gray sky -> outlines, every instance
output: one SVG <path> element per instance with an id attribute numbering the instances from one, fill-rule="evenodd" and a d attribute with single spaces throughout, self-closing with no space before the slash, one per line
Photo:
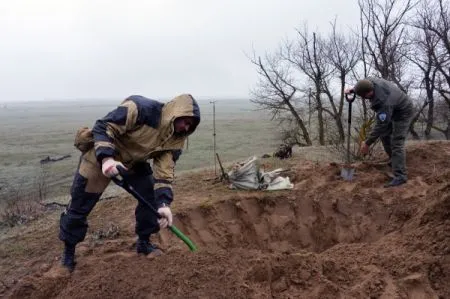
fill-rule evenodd
<path id="1" fill-rule="evenodd" d="M 125 1 L 67 0 L 0 0 L 0 80 L 1 102 L 83 98 L 122 98 L 132 94 L 141 94 L 150 98 L 169 97 L 186 92 L 200 98 L 208 96 L 221 97 L 247 97 L 256 80 L 256 71 L 245 55 L 255 49 L 258 54 L 275 49 L 283 39 L 294 34 L 294 28 L 307 22 L 310 29 L 328 30 L 330 22 L 337 16 L 339 25 L 346 29 L 348 25 L 359 23 L 357 0 L 334 1 L 328 0 L 224 0 L 149 0 L 145 1 L 129 0 Z"/>

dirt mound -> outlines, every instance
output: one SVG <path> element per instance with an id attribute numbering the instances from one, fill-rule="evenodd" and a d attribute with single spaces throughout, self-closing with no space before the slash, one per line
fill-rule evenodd
<path id="1" fill-rule="evenodd" d="M 101 202 L 90 217 L 91 231 L 86 241 L 79 245 L 77 252 L 78 262 L 77 269 L 70 275 L 62 273 L 58 265 L 61 245 L 56 238 L 56 223 L 28 237 L 28 255 L 21 255 L 2 244 L 1 265 L 10 267 L 2 273 L 8 275 L 0 294 L 13 298 L 81 298 L 104 297 L 135 298 L 450 298 L 450 171 L 450 142 L 434 142 L 415 145 L 407 150 L 410 181 L 401 187 L 392 189 L 381 188 L 387 178 L 384 163 L 361 163 L 357 165 L 355 182 L 344 182 L 339 177 L 339 167 L 333 164 L 323 164 L 294 160 L 291 164 L 295 190 L 270 193 L 232 191 L 223 186 L 202 181 L 201 175 L 180 179 L 177 185 L 176 225 L 192 239 L 201 250 L 192 254 L 182 242 L 167 232 L 161 233 L 156 241 L 165 251 L 165 255 L 154 258 L 138 256 L 134 253 L 133 216 L 134 202 L 129 198 Z M 9 243 L 22 244 L 19 237 Z"/>

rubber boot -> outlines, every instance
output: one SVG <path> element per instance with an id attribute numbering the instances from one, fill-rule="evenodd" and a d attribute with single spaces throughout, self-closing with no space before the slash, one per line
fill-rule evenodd
<path id="1" fill-rule="evenodd" d="M 65 243 L 65 246 L 62 259 L 62 265 L 68 269 L 71 273 L 75 268 L 76 263 L 75 258 L 75 245 L 67 243 Z"/>

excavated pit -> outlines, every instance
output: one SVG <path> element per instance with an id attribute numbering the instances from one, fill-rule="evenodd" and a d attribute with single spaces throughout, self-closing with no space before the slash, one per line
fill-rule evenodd
<path id="1" fill-rule="evenodd" d="M 321 252 L 337 244 L 344 243 L 367 243 L 374 242 L 387 233 L 399 227 L 410 218 L 412 211 L 405 206 L 401 207 L 393 205 L 387 206 L 381 201 L 376 201 L 347 198 L 338 200 L 332 199 L 305 198 L 301 200 L 294 200 L 284 196 L 278 197 L 269 195 L 265 197 L 228 200 L 209 205 L 203 205 L 195 209 L 177 215 L 177 226 L 193 240 L 199 248 L 215 248 L 219 247 L 225 249 L 236 248 L 257 249 L 269 252 L 292 252 L 300 249 L 315 252 Z M 161 243 L 168 243 L 168 235 L 163 233 Z"/>

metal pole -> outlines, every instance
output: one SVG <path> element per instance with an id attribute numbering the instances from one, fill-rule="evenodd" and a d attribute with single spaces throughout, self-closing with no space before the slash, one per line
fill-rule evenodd
<path id="1" fill-rule="evenodd" d="M 217 101 L 211 101 L 209 102 L 213 104 L 213 138 L 214 142 L 213 144 L 214 156 L 213 154 L 214 160 L 214 164 L 215 176 L 217 176 L 217 172 L 216 151 L 216 135 L 215 118 L 215 102 Z"/>

